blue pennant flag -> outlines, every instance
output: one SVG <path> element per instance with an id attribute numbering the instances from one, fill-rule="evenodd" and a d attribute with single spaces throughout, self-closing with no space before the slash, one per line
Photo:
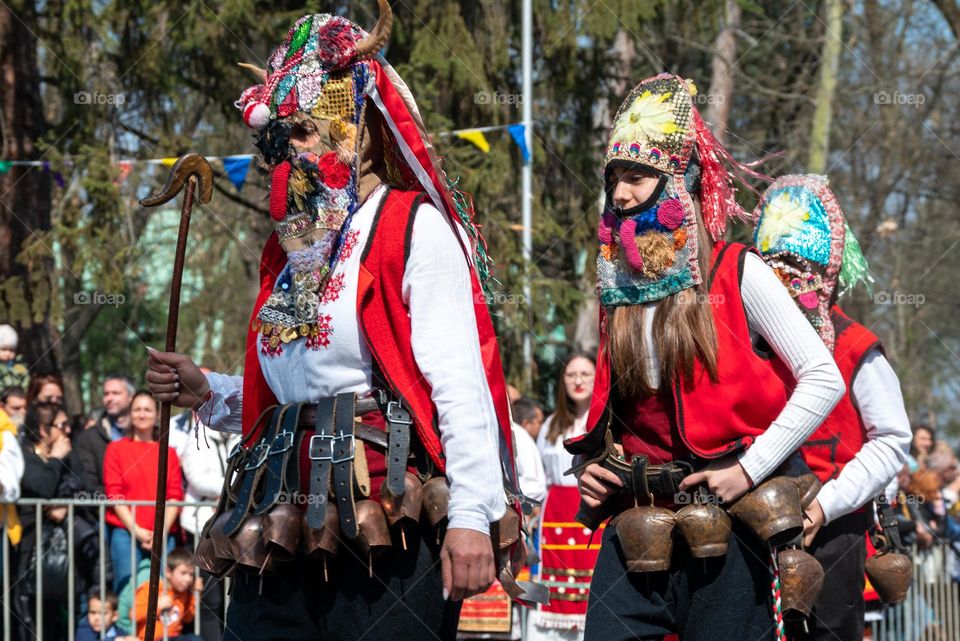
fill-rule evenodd
<path id="1" fill-rule="evenodd" d="M 252 159 L 250 156 L 227 156 L 222 159 L 226 173 L 238 192 L 242 190 L 250 163 Z"/>
<path id="2" fill-rule="evenodd" d="M 521 151 L 523 161 L 525 164 L 530 161 L 531 155 L 526 143 L 525 132 L 525 125 L 521 124 L 513 124 L 508 127 L 509 132 L 514 141 L 519 147 Z"/>

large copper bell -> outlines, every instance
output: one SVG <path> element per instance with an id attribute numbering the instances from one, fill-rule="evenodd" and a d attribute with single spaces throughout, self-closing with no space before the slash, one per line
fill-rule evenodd
<path id="1" fill-rule="evenodd" d="M 784 477 L 773 477 L 752 490 L 739 499 L 728 509 L 729 513 L 739 519 L 763 541 L 777 545 L 794 539 L 804 531 L 798 484 L 794 480 Z"/>
<path id="2" fill-rule="evenodd" d="M 802 510 L 806 510 L 816 497 L 822 488 L 822 484 L 815 474 L 810 473 L 791 479 L 797 484 L 800 496 L 800 502 Z"/>
<path id="3" fill-rule="evenodd" d="M 670 509 L 652 506 L 633 507 L 624 512 L 617 518 L 615 526 L 626 560 L 628 572 L 648 572 L 669 570 L 673 546 L 672 532 L 676 524 L 676 516 Z"/>
<path id="4" fill-rule="evenodd" d="M 319 529 L 311 528 L 307 523 L 305 513 L 301 519 L 302 540 L 306 554 L 315 557 L 333 556 L 337 552 L 341 536 L 339 528 L 339 522 L 338 513 L 334 504 L 329 502 L 325 511 L 323 528 Z"/>
<path id="5" fill-rule="evenodd" d="M 230 562 L 235 561 L 232 540 L 224 533 L 224 527 L 232 513 L 228 510 L 218 516 L 209 529 L 207 535 L 211 542 L 214 552 L 215 557 L 222 560 Z"/>
<path id="6" fill-rule="evenodd" d="M 800 613 L 805 617 L 809 616 L 823 586 L 824 576 L 824 571 L 819 561 L 804 550 L 790 548 L 778 551 L 778 559 L 781 587 L 782 608 L 784 612 L 793 611 Z"/>
<path id="7" fill-rule="evenodd" d="M 233 562 L 229 560 L 218 558 L 212 540 L 209 536 L 202 535 L 199 540 L 194 555 L 195 564 L 202 569 L 218 577 L 224 576 L 233 565 Z"/>
<path id="8" fill-rule="evenodd" d="M 884 604 L 893 605 L 901 602 L 905 599 L 912 580 L 913 566 L 912 562 L 907 555 L 897 552 L 878 553 L 866 560 L 865 570 L 871 584 Z"/>
<path id="9" fill-rule="evenodd" d="M 362 500 L 356 503 L 356 514 L 358 530 L 356 541 L 362 552 L 369 557 L 382 553 L 391 547 L 392 543 L 388 523 L 383 510 L 376 501 L 368 500 Z"/>
<path id="10" fill-rule="evenodd" d="M 449 489 L 445 477 L 433 477 L 424 484 L 422 498 L 423 510 L 432 526 L 436 527 L 447 515 L 449 505 L 450 495 Z"/>
<path id="11" fill-rule="evenodd" d="M 410 519 L 415 522 L 419 520 L 422 507 L 423 491 L 423 485 L 413 473 L 405 472 L 404 492 L 402 497 L 395 497 L 390 492 L 386 480 L 382 483 L 380 491 L 382 506 L 391 527 L 403 519 Z"/>
<path id="12" fill-rule="evenodd" d="M 234 556 L 238 564 L 255 570 L 261 573 L 267 573 L 273 570 L 275 565 L 274 559 L 269 552 L 264 536 L 262 520 L 260 516 L 248 515 L 236 533 L 231 537 Z"/>
<path id="13" fill-rule="evenodd" d="M 712 503 L 693 503 L 682 508 L 675 515 L 679 531 L 687 542 L 692 556 L 696 558 L 706 558 L 726 555 L 731 531 L 731 523 L 730 518 L 724 510 Z"/>
<path id="14" fill-rule="evenodd" d="M 288 561 L 294 558 L 301 535 L 301 512 L 296 506 L 288 502 L 274 505 L 262 518 L 263 534 L 272 557 L 282 561 Z"/>

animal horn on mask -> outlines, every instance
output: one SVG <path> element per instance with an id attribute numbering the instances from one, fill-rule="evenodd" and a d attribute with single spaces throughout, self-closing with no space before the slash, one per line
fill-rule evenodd
<path id="1" fill-rule="evenodd" d="M 386 45 L 389 40 L 392 27 L 393 17 L 392 11 L 388 0 L 378 0 L 379 10 L 379 18 L 370 35 L 357 42 L 355 46 L 356 55 L 356 59 L 360 59 L 373 56 Z"/>

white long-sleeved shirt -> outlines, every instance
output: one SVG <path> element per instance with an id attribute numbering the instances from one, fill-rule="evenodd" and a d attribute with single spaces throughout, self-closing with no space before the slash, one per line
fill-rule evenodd
<path id="1" fill-rule="evenodd" d="M 180 461 L 186 483 L 185 496 L 184 500 L 188 503 L 215 501 L 219 499 L 225 475 L 229 453 L 242 437 L 238 434 L 212 431 L 195 444 L 191 443 L 184 450 Z M 199 534 L 207 520 L 213 515 L 214 508 L 209 506 L 200 506 L 196 507 L 187 505 L 183 508 L 179 517 L 181 527 L 193 534 Z"/>
<path id="2" fill-rule="evenodd" d="M 825 523 L 856 510 L 878 495 L 893 480 L 906 461 L 912 437 L 912 433 L 903 400 L 898 378 L 889 363 L 878 349 L 873 349 L 865 358 L 852 382 L 851 393 L 865 428 L 867 440 L 852 460 L 847 463 L 837 478 L 826 482 L 817 497 L 825 516 Z"/>
<path id="3" fill-rule="evenodd" d="M 785 406 L 766 431 L 759 435 L 748 449 L 739 455 L 739 461 L 755 485 L 760 483 L 809 437 L 828 415 L 845 391 L 844 383 L 832 356 L 814 329 L 799 310 L 773 271 L 755 253 L 748 253 L 745 260 L 741 286 L 741 294 L 751 334 L 761 336 L 788 367 L 797 383 Z M 645 316 L 645 338 L 648 356 L 646 364 L 649 380 L 656 386 L 659 382 L 659 362 L 652 333 L 656 306 L 648 303 L 648 312 Z"/>
<path id="4" fill-rule="evenodd" d="M 563 441 L 586 433 L 588 413 L 584 413 L 580 417 L 575 417 L 572 425 L 555 441 L 548 440 L 547 435 L 555 415 L 546 418 L 540 430 L 536 443 L 542 460 L 546 478 L 547 486 L 576 486 L 579 482 L 575 475 L 564 475 L 574 464 L 574 456 L 564 449 Z"/>
<path id="5" fill-rule="evenodd" d="M 502 517 L 506 509 L 499 452 L 499 429 L 493 401 L 482 364 L 469 270 L 461 245 L 445 216 L 430 203 L 419 206 L 413 225 L 410 251 L 402 281 L 402 295 L 411 319 L 413 352 L 419 369 L 430 384 L 432 400 L 436 406 L 450 492 L 449 527 L 489 532 L 489 523 Z M 285 345 L 277 358 L 260 354 L 260 365 L 268 384 L 280 403 L 311 402 L 345 392 L 369 393 L 372 388 L 371 355 L 359 330 L 356 300 L 360 261 L 379 204 L 386 190 L 380 188 L 356 211 L 346 238 L 349 248 L 334 269 L 319 312 L 330 316 L 330 345 L 320 350 L 306 349 L 303 338 Z M 199 413 L 213 429 L 239 432 L 242 401 L 242 378 L 211 373 L 206 376 L 215 395 Z"/>
<path id="6" fill-rule="evenodd" d="M 516 423 L 512 423 L 515 449 L 515 460 L 520 491 L 528 498 L 541 502 L 546 498 L 547 485 L 544 467 L 536 442 L 525 429 Z"/>

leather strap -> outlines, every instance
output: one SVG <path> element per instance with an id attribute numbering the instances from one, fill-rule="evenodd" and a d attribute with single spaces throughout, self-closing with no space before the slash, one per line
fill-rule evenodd
<path id="1" fill-rule="evenodd" d="M 269 446 L 279 430 L 280 424 L 290 405 L 286 405 L 274 411 L 265 431 L 258 442 L 251 448 L 242 471 L 243 479 L 237 497 L 236 503 L 232 510 L 231 515 L 224 527 L 225 535 L 230 536 L 238 530 L 249 511 L 257 485 L 264 470 L 263 464 L 266 460 L 269 450 Z"/>
<path id="2" fill-rule="evenodd" d="M 356 539 L 358 532 L 353 487 L 353 463 L 355 454 L 354 419 L 354 405 L 356 398 L 355 393 L 343 393 L 336 396 L 336 415 L 334 420 L 335 436 L 333 440 L 333 486 L 342 533 L 349 539 Z"/>
<path id="3" fill-rule="evenodd" d="M 413 423 L 412 417 L 399 401 L 390 401 L 387 405 L 385 417 L 389 434 L 389 441 L 387 453 L 387 487 L 391 495 L 398 498 L 403 498 L 405 485 L 405 474 L 410 451 L 410 427 Z"/>
<path id="4" fill-rule="evenodd" d="M 334 398 L 325 398 L 318 402 L 315 409 L 315 432 L 309 443 L 309 457 L 311 461 L 309 491 L 310 495 L 306 515 L 306 521 L 308 526 L 314 529 L 319 529 L 323 527 L 326 510 L 332 460 L 333 428 L 336 407 Z"/>
<path id="5" fill-rule="evenodd" d="M 648 460 L 646 456 L 638 455 L 640 456 L 633 456 L 631 460 L 631 489 L 633 494 L 636 499 L 650 499 L 652 504 L 651 496 L 647 479 L 647 466 Z"/>
<path id="6" fill-rule="evenodd" d="M 253 507 L 253 514 L 260 515 L 265 513 L 276 504 L 282 491 L 285 471 L 295 440 L 296 428 L 302 405 L 296 404 L 287 408 L 284 413 L 280 428 L 270 441 L 265 471 L 264 489 L 260 501 Z"/>
<path id="7" fill-rule="evenodd" d="M 317 421 L 317 412 L 318 404 L 310 403 L 303 406 L 298 423 L 298 427 L 302 429 L 313 429 Z M 380 407 L 376 399 L 372 397 L 363 397 L 357 399 L 354 408 L 354 416 L 360 416 L 369 412 L 378 411 Z"/>

